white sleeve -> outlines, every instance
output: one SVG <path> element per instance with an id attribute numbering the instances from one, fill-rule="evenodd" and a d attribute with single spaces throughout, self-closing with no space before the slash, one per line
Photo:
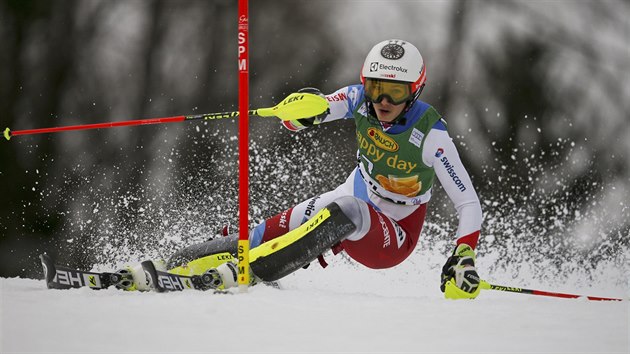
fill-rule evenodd
<path id="1" fill-rule="evenodd" d="M 352 86 L 347 86 L 340 89 L 331 94 L 326 95 L 326 98 L 329 104 L 330 113 L 326 117 L 322 119 L 322 123 L 330 122 L 335 120 L 353 118 L 353 113 L 362 98 L 362 91 L 359 85 L 350 85 Z"/>
<path id="2" fill-rule="evenodd" d="M 457 233 L 458 243 L 467 242 L 475 249 L 482 221 L 482 212 L 479 200 L 468 173 L 462 163 L 456 148 L 443 124 L 439 123 L 427 134 L 423 150 L 423 162 L 428 166 L 432 166 L 438 179 L 457 210 L 459 221 Z"/>

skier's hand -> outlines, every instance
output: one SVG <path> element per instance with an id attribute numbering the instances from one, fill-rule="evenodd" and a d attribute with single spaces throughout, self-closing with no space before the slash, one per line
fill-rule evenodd
<path id="1" fill-rule="evenodd" d="M 320 124 L 327 115 L 330 114 L 330 109 L 327 109 L 326 111 L 319 115 L 312 117 L 308 117 L 302 118 L 297 120 L 304 128 L 313 126 L 314 125 Z M 319 89 L 310 87 L 305 87 L 297 91 L 300 93 L 309 93 L 317 95 L 321 97 L 326 97 Z"/>
<path id="2" fill-rule="evenodd" d="M 480 279 L 475 267 L 475 252 L 468 244 L 459 244 L 456 248 L 451 256 L 447 260 L 442 270 L 440 290 L 445 293 L 445 297 L 454 299 L 467 298 L 474 298 L 480 293 Z"/>

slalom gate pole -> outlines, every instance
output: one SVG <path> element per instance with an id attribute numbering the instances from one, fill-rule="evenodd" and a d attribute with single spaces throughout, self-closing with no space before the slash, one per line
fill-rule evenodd
<path id="1" fill-rule="evenodd" d="M 249 264 L 249 197 L 248 189 L 249 187 L 248 178 L 249 170 L 248 166 L 249 158 L 249 136 L 248 132 L 249 126 L 248 112 L 249 104 L 248 47 L 248 0 L 238 0 L 238 49 L 239 93 L 239 210 L 239 222 L 238 259 L 238 285 L 240 292 L 247 292 L 250 281 Z"/>
<path id="2" fill-rule="evenodd" d="M 544 291 L 538 290 L 513 287 L 492 284 L 482 281 L 482 289 L 508 292 L 533 295 L 553 297 L 564 298 L 585 298 L 589 300 L 596 301 L 624 301 L 620 298 L 614 298 L 600 297 L 581 295 L 562 293 Z"/>

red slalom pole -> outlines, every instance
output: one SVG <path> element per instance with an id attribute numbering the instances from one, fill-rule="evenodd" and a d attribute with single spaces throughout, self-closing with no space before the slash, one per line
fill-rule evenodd
<path id="1" fill-rule="evenodd" d="M 249 102 L 248 49 L 249 45 L 248 40 L 248 0 L 238 0 L 238 49 L 239 93 L 239 210 L 239 229 L 238 252 L 238 284 L 240 292 L 246 292 L 250 283 L 249 264 L 249 220 L 248 216 L 249 208 L 248 178 L 249 170 L 249 136 L 248 132 L 249 124 L 248 114 Z"/>
<path id="2" fill-rule="evenodd" d="M 598 297 L 592 296 L 580 295 L 564 293 L 552 292 L 538 290 L 504 286 L 498 285 L 490 284 L 482 280 L 482 289 L 494 290 L 501 291 L 524 294 L 543 296 L 563 298 L 585 298 L 592 301 L 623 301 L 623 299 L 619 298 Z"/>

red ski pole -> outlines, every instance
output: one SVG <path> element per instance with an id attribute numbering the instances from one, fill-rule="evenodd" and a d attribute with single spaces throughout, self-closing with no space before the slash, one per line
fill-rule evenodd
<path id="1" fill-rule="evenodd" d="M 238 110 L 231 112 L 226 112 L 181 116 L 122 121 L 105 123 L 90 124 L 66 126 L 13 131 L 7 127 L 4 131 L 4 137 L 8 140 L 15 136 L 58 132 L 78 130 L 83 130 L 118 127 L 179 122 L 191 120 L 214 120 L 237 117 L 241 114 Z M 256 109 L 247 111 L 248 115 L 264 117 L 277 117 L 282 120 L 291 120 L 315 116 L 319 115 L 328 109 L 328 103 L 326 99 L 317 95 L 306 93 L 292 93 L 274 107 Z"/>
<path id="2" fill-rule="evenodd" d="M 96 129 L 117 127 L 143 125 L 179 122 L 187 120 L 194 120 L 198 119 L 213 120 L 233 117 L 238 116 L 238 112 L 224 112 L 220 113 L 215 113 L 195 115 L 185 116 L 178 116 L 159 118 L 144 119 L 102 123 L 77 125 L 34 129 L 12 131 L 7 127 L 4 132 L 4 137 L 8 140 L 15 136 L 40 134 L 45 133 L 51 133 L 67 131 Z M 255 114 L 256 111 L 253 111 L 249 114 Z"/>
<path id="3" fill-rule="evenodd" d="M 551 292 L 546 291 L 513 287 L 497 285 L 492 284 L 482 281 L 481 284 L 482 289 L 491 290 L 533 295 L 554 297 L 565 298 L 586 298 L 593 301 L 624 301 L 620 298 L 614 298 L 600 297 L 580 295 L 563 293 Z"/>

